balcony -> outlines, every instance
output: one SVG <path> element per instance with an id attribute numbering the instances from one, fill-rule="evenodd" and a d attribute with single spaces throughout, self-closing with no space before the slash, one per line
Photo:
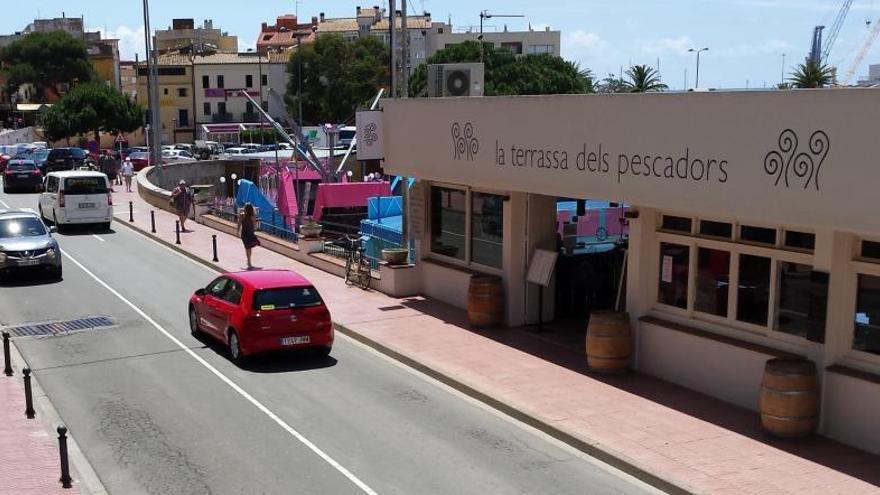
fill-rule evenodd
<path id="1" fill-rule="evenodd" d="M 212 115 L 212 123 L 230 123 L 234 121 L 234 115 L 230 113 L 216 113 Z"/>

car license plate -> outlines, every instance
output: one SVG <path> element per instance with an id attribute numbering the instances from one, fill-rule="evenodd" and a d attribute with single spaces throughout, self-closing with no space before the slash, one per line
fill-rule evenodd
<path id="1" fill-rule="evenodd" d="M 79 203 L 77 207 L 85 209 L 90 208 L 95 208 L 95 203 Z"/>
<path id="2" fill-rule="evenodd" d="M 26 174 L 17 174 L 15 177 L 19 179 L 26 179 L 30 177 Z"/>
<path id="3" fill-rule="evenodd" d="M 40 264 L 40 260 L 36 259 L 25 259 L 19 261 L 19 265 L 22 266 L 33 266 L 38 265 Z"/>
<path id="4" fill-rule="evenodd" d="M 285 346 L 301 344 L 306 344 L 310 342 L 310 336 L 300 336 L 298 337 L 289 337 L 281 338 L 281 345 Z"/>

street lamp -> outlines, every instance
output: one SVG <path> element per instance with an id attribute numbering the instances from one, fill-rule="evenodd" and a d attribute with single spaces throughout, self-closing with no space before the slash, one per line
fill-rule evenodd
<path id="1" fill-rule="evenodd" d="M 781 83 L 779 83 L 785 85 L 785 62 L 786 54 L 782 52 L 782 57 L 781 78 Z"/>
<path id="2" fill-rule="evenodd" d="M 237 174 L 233 173 L 231 175 L 233 190 L 233 199 L 235 202 L 237 208 L 237 195 L 236 186 L 238 181 L 237 180 Z"/>
<path id="3" fill-rule="evenodd" d="M 504 14 L 491 14 L 486 10 L 482 10 L 479 15 L 480 17 L 480 30 L 478 38 L 480 45 L 480 63 L 483 63 L 483 25 L 484 19 L 499 18 L 521 18 L 525 17 L 524 15 Z"/>
<path id="4" fill-rule="evenodd" d="M 708 51 L 709 49 L 708 47 L 697 49 L 691 48 L 687 51 L 696 53 L 696 72 L 695 89 L 699 88 L 699 77 L 700 57 L 700 53 L 704 51 Z"/>

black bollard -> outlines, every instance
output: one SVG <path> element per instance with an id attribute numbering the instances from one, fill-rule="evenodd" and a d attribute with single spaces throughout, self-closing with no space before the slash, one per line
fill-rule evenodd
<path id="1" fill-rule="evenodd" d="M 217 244 L 217 236 L 212 234 L 213 259 L 212 260 L 213 262 L 217 262 L 219 261 L 218 257 Z"/>
<path id="2" fill-rule="evenodd" d="M 134 221 L 133 216 L 133 202 L 131 201 L 129 201 L 129 222 L 133 222 Z"/>
<path id="3" fill-rule="evenodd" d="M 151 222 L 151 233 L 155 234 L 156 233 L 155 220 L 155 214 L 154 210 L 150 210 Z"/>
<path id="4" fill-rule="evenodd" d="M 13 376 L 13 371 L 11 366 L 10 347 L 10 334 L 7 332 L 3 332 L 2 335 L 3 342 L 4 366 L 4 374 L 7 376 Z"/>
<path id="5" fill-rule="evenodd" d="M 181 244 L 180 237 L 180 223 L 178 219 L 175 223 L 176 240 L 176 244 L 179 245 Z"/>
<path id="6" fill-rule="evenodd" d="M 28 419 L 35 419 L 35 412 L 33 406 L 32 392 L 31 381 L 31 372 L 30 368 L 26 368 L 22 369 L 23 375 L 25 394 L 26 407 L 25 414 Z"/>
<path id="7" fill-rule="evenodd" d="M 72 488 L 72 479 L 69 472 L 69 467 L 67 447 L 67 428 L 63 426 L 59 426 L 57 429 L 59 442 L 61 477 L 59 481 L 61 482 L 63 488 Z"/>

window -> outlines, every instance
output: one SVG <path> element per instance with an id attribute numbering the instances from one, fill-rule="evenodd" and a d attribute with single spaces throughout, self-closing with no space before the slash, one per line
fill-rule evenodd
<path id="1" fill-rule="evenodd" d="M 68 196 L 81 195 L 104 194 L 108 193 L 108 187 L 105 176 L 98 177 L 66 177 L 64 184 L 64 193 Z"/>
<path id="2" fill-rule="evenodd" d="M 503 240 L 503 197 L 491 194 L 474 192 L 471 196 L 471 256 L 473 262 L 497 268 L 502 268 Z"/>
<path id="3" fill-rule="evenodd" d="M 801 250 L 812 251 L 815 249 L 815 234 L 793 231 L 786 231 L 784 237 L 784 243 L 785 247 Z"/>
<path id="4" fill-rule="evenodd" d="M 210 284 L 206 290 L 208 294 L 214 297 L 221 298 L 225 293 L 228 284 L 230 280 L 225 277 L 220 277 Z"/>
<path id="5" fill-rule="evenodd" d="M 169 92 L 168 88 L 163 88 L 163 91 L 164 95 L 168 95 L 169 93 Z"/>
<path id="6" fill-rule="evenodd" d="M 732 237 L 732 224 L 720 222 L 701 220 L 699 229 L 700 235 L 729 239 Z"/>
<path id="7" fill-rule="evenodd" d="M 858 274 L 858 286 L 853 345 L 853 349 L 874 354 L 880 354 L 880 277 L 866 274 Z"/>
<path id="8" fill-rule="evenodd" d="M 509 50 L 512 53 L 516 55 L 520 55 L 523 53 L 522 44 L 521 42 L 501 42 L 501 48 Z"/>
<path id="9" fill-rule="evenodd" d="M 205 88 L 210 88 L 210 79 L 208 75 L 204 75 L 203 77 L 202 75 L 202 87 Z"/>
<path id="10" fill-rule="evenodd" d="M 667 243 L 660 243 L 660 267 L 659 302 L 668 305 L 684 309 L 687 308 L 690 248 L 682 245 Z"/>
<path id="11" fill-rule="evenodd" d="M 465 190 L 454 189 L 434 186 L 431 190 L 431 251 L 435 253 L 464 261 L 466 244 L 466 210 L 467 206 Z"/>
<path id="12" fill-rule="evenodd" d="M 178 114 L 177 123 L 178 127 L 189 127 L 189 116 L 188 109 L 178 109 Z"/>
<path id="13" fill-rule="evenodd" d="M 217 75 L 216 78 L 217 84 L 217 88 L 223 88 L 225 87 L 224 80 L 224 76 L 222 75 Z"/>
<path id="14" fill-rule="evenodd" d="M 238 282 L 234 280 L 230 280 L 227 288 L 221 298 L 226 301 L 232 304 L 236 305 L 240 304 L 243 291 L 243 286 Z"/>
<path id="15" fill-rule="evenodd" d="M 771 245 L 776 245 L 776 237 L 777 233 L 776 229 L 758 227 L 743 225 L 740 230 L 740 241 Z"/>
<path id="16" fill-rule="evenodd" d="M 690 218 L 664 215 L 662 218 L 661 230 L 680 232 L 688 234 L 692 233 L 692 221 Z"/>
<path id="17" fill-rule="evenodd" d="M 179 97 L 184 98 L 188 96 L 188 93 L 187 88 L 178 88 L 177 92 L 178 96 Z"/>
<path id="18" fill-rule="evenodd" d="M 251 114 L 254 112 L 254 108 L 253 104 L 249 101 L 247 102 L 246 103 L 246 113 Z"/>
<path id="19" fill-rule="evenodd" d="M 766 257 L 743 254 L 740 257 L 737 311 L 737 320 L 761 326 L 766 326 L 769 312 L 769 300 L 771 260 Z"/>
<path id="20" fill-rule="evenodd" d="M 268 75 L 266 74 L 262 74 L 261 77 L 261 83 L 263 86 L 267 86 L 268 84 Z"/>
<path id="21" fill-rule="evenodd" d="M 814 272 L 812 266 L 788 262 L 781 262 L 778 271 L 778 298 L 775 326 L 775 330 L 819 342 L 824 342 L 826 312 L 828 293 L 828 274 L 819 272 Z"/>
<path id="22" fill-rule="evenodd" d="M 245 86 L 246 88 L 250 88 L 253 87 L 253 76 L 251 75 L 246 75 L 245 78 Z"/>
<path id="23" fill-rule="evenodd" d="M 730 264 L 731 256 L 730 252 L 714 249 L 700 247 L 698 250 L 696 292 L 694 310 L 721 317 L 726 317 L 728 313 L 728 299 Z"/>
<path id="24" fill-rule="evenodd" d="M 211 109 L 211 103 L 209 102 L 204 102 L 203 105 L 203 112 L 205 116 L 209 116 L 212 114 Z"/>
<path id="25" fill-rule="evenodd" d="M 862 241 L 861 246 L 860 254 L 862 258 L 874 260 L 880 260 L 880 242 Z"/>
<path id="26" fill-rule="evenodd" d="M 554 53 L 554 45 L 550 44 L 551 45 L 530 45 L 528 48 L 528 54 L 550 54 Z"/>
<path id="27" fill-rule="evenodd" d="M 226 103 L 224 102 L 218 102 L 217 105 L 217 113 L 221 115 L 223 115 L 227 114 L 226 107 Z"/>
<path id="28" fill-rule="evenodd" d="M 322 300 L 314 287 L 293 287 L 258 291 L 254 294 L 253 303 L 253 309 L 264 311 L 283 309 L 318 306 L 322 304 Z"/>
<path id="29" fill-rule="evenodd" d="M 268 112 L 269 108 L 269 104 L 268 101 L 263 101 L 261 104 L 261 108 L 266 112 Z"/>

